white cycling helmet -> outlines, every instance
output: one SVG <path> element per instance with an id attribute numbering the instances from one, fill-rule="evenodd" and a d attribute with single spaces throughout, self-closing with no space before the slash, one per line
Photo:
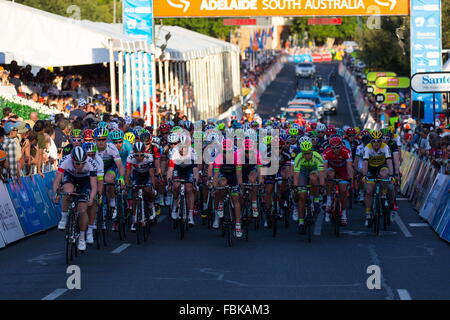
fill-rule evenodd
<path id="1" fill-rule="evenodd" d="M 317 132 L 322 131 L 322 132 L 326 131 L 326 125 L 322 123 L 319 123 L 316 128 L 316 131 L 319 131 Z"/>
<path id="2" fill-rule="evenodd" d="M 299 144 L 300 144 L 307 141 L 310 142 L 312 141 L 310 137 L 305 135 L 306 136 L 303 136 L 298 140 Z"/>
<path id="3" fill-rule="evenodd" d="M 173 144 L 174 143 L 178 143 L 180 140 L 180 138 L 178 134 L 176 133 L 171 133 L 168 137 L 168 142 Z"/>
<path id="4" fill-rule="evenodd" d="M 155 136 L 153 136 L 152 139 L 152 143 L 158 145 L 160 145 L 160 138 Z"/>

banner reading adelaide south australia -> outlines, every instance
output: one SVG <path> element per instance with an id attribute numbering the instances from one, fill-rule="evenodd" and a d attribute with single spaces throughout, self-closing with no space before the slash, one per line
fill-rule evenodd
<path id="1" fill-rule="evenodd" d="M 409 0 L 159 0 L 154 2 L 154 17 L 221 17 L 244 16 L 349 16 L 390 15 L 409 15 Z"/>

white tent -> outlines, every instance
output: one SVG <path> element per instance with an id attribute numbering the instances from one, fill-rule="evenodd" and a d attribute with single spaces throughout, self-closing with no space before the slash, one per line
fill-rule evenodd
<path id="1" fill-rule="evenodd" d="M 0 25 L 1 34 L 0 49 L 10 60 L 14 59 L 21 65 L 29 64 L 37 66 L 65 66 L 82 65 L 106 62 L 110 61 L 110 49 L 117 51 L 125 50 L 130 51 L 140 50 L 148 52 L 154 52 L 154 48 L 149 47 L 145 41 L 135 39 L 125 35 L 121 32 L 117 32 L 107 24 L 95 23 L 88 21 L 70 19 L 9 1 L 0 0 L 0 10 L 1 14 Z"/>

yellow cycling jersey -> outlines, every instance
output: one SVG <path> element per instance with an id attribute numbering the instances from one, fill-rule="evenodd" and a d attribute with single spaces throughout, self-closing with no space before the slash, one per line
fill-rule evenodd
<path id="1" fill-rule="evenodd" d="M 319 153 L 314 151 L 311 160 L 309 160 L 305 159 L 303 153 L 298 154 L 294 162 L 294 172 L 304 172 L 317 171 L 315 170 L 322 171 L 324 168 L 323 162 L 324 163 L 322 156 Z"/>
<path id="2" fill-rule="evenodd" d="M 369 165 L 369 167 L 379 167 L 385 165 L 387 159 L 391 159 L 391 154 L 389 146 L 382 142 L 380 147 L 377 151 L 373 148 L 372 143 L 368 143 L 364 149 L 364 154 L 363 159 L 368 161 Z"/>

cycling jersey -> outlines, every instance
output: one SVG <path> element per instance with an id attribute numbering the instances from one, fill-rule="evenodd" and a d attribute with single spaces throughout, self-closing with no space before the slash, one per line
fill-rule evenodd
<path id="1" fill-rule="evenodd" d="M 330 148 L 324 151 L 323 157 L 324 163 L 327 163 L 329 167 L 334 168 L 345 168 L 347 163 L 348 162 L 352 162 L 352 160 L 351 151 L 345 147 L 342 147 L 338 154 L 337 154 Z"/>
<path id="2" fill-rule="evenodd" d="M 192 147 L 188 147 L 184 155 L 181 155 L 180 151 L 180 147 L 177 146 L 169 151 L 169 167 L 172 168 L 178 167 L 183 168 L 192 167 L 196 167 L 196 163 L 197 157 L 195 152 L 193 148 Z"/>
<path id="3" fill-rule="evenodd" d="M 75 179 L 78 184 L 85 183 L 89 183 L 90 177 L 97 177 L 97 171 L 98 167 L 94 160 L 90 158 L 88 158 L 84 166 L 79 170 L 75 169 L 73 165 L 72 156 L 68 155 L 61 163 L 58 169 L 58 172 L 62 173 L 66 176 Z"/>
<path id="4" fill-rule="evenodd" d="M 291 165 L 293 166 L 295 162 L 296 157 L 301 153 L 301 148 L 296 144 L 290 146 L 289 150 L 291 157 Z"/>
<path id="5" fill-rule="evenodd" d="M 389 148 L 385 143 L 381 143 L 380 149 L 377 151 L 374 149 L 371 143 L 367 144 L 367 145 L 364 150 L 364 154 L 363 159 L 368 161 L 369 165 L 369 167 L 380 167 L 386 164 L 386 160 L 391 158 L 391 154 Z"/>
<path id="6" fill-rule="evenodd" d="M 134 174 L 148 174 L 150 169 L 154 167 L 153 161 L 154 162 L 153 156 L 150 154 L 144 154 L 144 157 L 142 161 L 138 162 L 134 155 L 134 153 L 131 153 L 128 157 L 126 163 L 126 167 L 128 170 L 132 170 L 133 175 Z"/>
<path id="7" fill-rule="evenodd" d="M 313 152 L 311 160 L 308 160 L 305 158 L 303 153 L 301 153 L 295 158 L 294 165 L 294 172 L 308 172 L 317 171 L 323 171 L 323 160 L 322 156 L 318 153 L 317 152 Z"/>
<path id="8" fill-rule="evenodd" d="M 121 150 L 119 150 L 119 153 L 121 158 L 122 164 L 126 164 L 127 162 L 128 157 L 133 151 L 133 147 L 131 143 L 125 140 L 124 139 Z"/>
<path id="9" fill-rule="evenodd" d="M 102 158 L 97 154 L 95 154 L 95 157 L 90 159 L 93 159 L 96 166 L 97 176 L 97 180 L 103 180 L 104 174 L 104 166 Z"/>
<path id="10" fill-rule="evenodd" d="M 227 163 L 227 153 L 225 153 L 225 158 L 224 156 L 224 152 L 218 154 L 214 162 L 213 167 L 215 172 L 220 171 L 220 173 L 225 174 L 233 174 L 238 170 L 242 169 L 242 165 L 241 156 L 239 150 L 233 152 L 233 163 Z"/>
<path id="11" fill-rule="evenodd" d="M 115 168 L 116 165 L 115 162 L 122 159 L 117 148 L 114 144 L 110 143 L 107 143 L 106 146 L 105 150 L 98 150 L 97 152 L 100 157 L 101 157 L 104 163 L 104 168 L 105 172 Z"/>
<path id="12" fill-rule="evenodd" d="M 355 153 L 355 157 L 358 157 L 359 161 L 358 159 L 357 168 L 355 168 L 359 171 L 361 171 L 363 167 L 363 160 L 365 147 L 364 144 L 361 143 L 357 148 Z"/>

